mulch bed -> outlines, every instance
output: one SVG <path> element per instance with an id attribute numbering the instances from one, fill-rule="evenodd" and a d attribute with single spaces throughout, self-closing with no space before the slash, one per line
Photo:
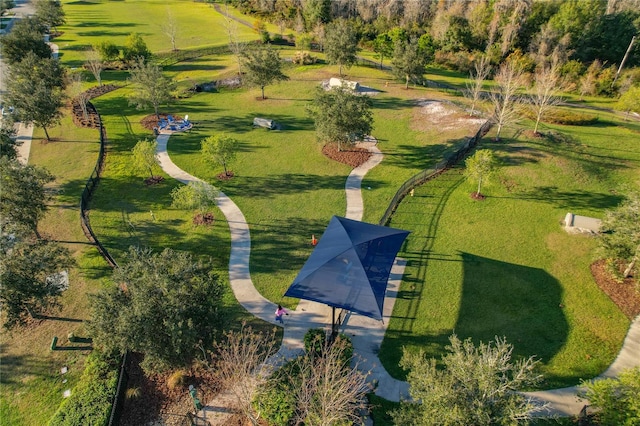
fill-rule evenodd
<path id="1" fill-rule="evenodd" d="M 635 278 L 627 278 L 621 281 L 613 276 L 612 272 L 607 264 L 606 260 L 602 259 L 595 262 L 591 265 L 591 271 L 594 278 L 598 285 L 611 299 L 630 320 L 640 314 L 640 291 L 638 291 L 638 284 Z M 626 265 L 617 265 L 621 267 Z"/>
<path id="2" fill-rule="evenodd" d="M 148 178 L 144 180 L 145 185 L 150 186 L 155 185 L 161 183 L 164 179 L 164 177 L 162 176 L 157 175 Z"/>
<path id="3" fill-rule="evenodd" d="M 322 147 L 322 154 L 331 159 L 355 168 L 363 164 L 368 161 L 372 154 L 366 149 L 358 147 L 351 147 L 339 152 L 337 144 L 327 144 Z"/>
<path id="4" fill-rule="evenodd" d="M 193 384 L 197 389 L 198 398 L 204 403 L 212 399 L 219 390 L 218 382 L 213 373 L 204 369 L 194 370 L 187 370 L 188 375 L 184 385 L 171 389 L 167 386 L 167 380 L 172 373 L 145 375 L 139 364 L 143 359 L 142 354 L 132 354 L 130 363 L 127 369 L 128 378 L 127 389 L 139 388 L 140 394 L 139 398 L 125 400 L 120 422 L 120 426 L 137 426 L 147 424 L 155 420 L 162 419 L 162 423 L 157 423 L 169 426 L 190 425 L 187 414 L 195 412 L 193 402 L 188 392 L 188 385 Z"/>
<path id="5" fill-rule="evenodd" d="M 214 222 L 214 214 L 209 212 L 204 214 L 200 213 L 196 214 L 193 218 L 193 224 L 196 225 L 202 225 L 209 226 L 213 224 Z"/>

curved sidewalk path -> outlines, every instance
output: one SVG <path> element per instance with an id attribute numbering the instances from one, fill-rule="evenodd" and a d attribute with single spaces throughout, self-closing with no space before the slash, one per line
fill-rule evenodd
<path id="1" fill-rule="evenodd" d="M 392 378 L 381 364 L 377 355 L 393 308 L 405 265 L 403 261 L 396 260 L 390 275 L 382 322 L 352 313 L 346 315 L 340 331 L 351 337 L 357 354 L 362 358 L 359 367 L 364 371 L 370 371 L 369 380 L 377 382 L 376 395 L 395 402 L 408 397 L 408 383 Z M 255 288 L 251 280 L 249 269 L 249 260 L 251 244 L 249 229 L 243 214 L 234 202 L 221 191 L 217 204 L 228 221 L 231 234 L 231 252 L 229 264 L 229 278 L 234 295 L 242 306 L 254 315 L 276 326 L 274 315 L 276 305 L 263 297 Z M 286 318 L 282 346 L 270 362 L 278 364 L 303 352 L 303 336 L 309 328 L 323 328 L 331 323 L 331 310 L 328 306 L 301 299 L 296 309 Z M 576 416 L 588 401 L 578 398 L 579 386 L 567 388 L 524 393 L 539 405 L 545 404 L 545 408 L 539 412 L 538 416 Z M 383 156 L 376 146 L 374 139 L 360 144 L 374 154 L 366 163 L 352 170 L 346 181 L 347 218 L 361 220 L 363 213 L 361 186 L 362 180 L 366 173 L 382 161 Z M 619 354 L 609 368 L 595 379 L 615 377 L 624 369 L 640 366 L 640 315 L 632 323 Z M 186 184 L 192 181 L 202 181 L 180 169 L 172 162 L 167 153 L 167 143 L 171 133 L 163 133 L 158 136 L 158 159 L 161 166 L 168 175 Z M 207 414 L 228 415 L 222 407 L 208 407 L 204 408 Z"/>

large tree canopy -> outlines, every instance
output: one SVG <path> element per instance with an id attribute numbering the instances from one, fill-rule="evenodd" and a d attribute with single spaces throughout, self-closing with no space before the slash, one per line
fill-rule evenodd
<path id="1" fill-rule="evenodd" d="M 426 359 L 423 352 L 416 353 L 404 352 L 401 366 L 409 371 L 407 379 L 410 385 L 410 394 L 414 402 L 401 403 L 401 408 L 393 412 L 393 417 L 397 424 L 410 425 L 517 425 L 535 409 L 523 394 L 516 392 L 536 382 L 541 377 L 534 373 L 535 363 L 532 358 L 511 362 L 512 348 L 504 339 L 496 338 L 495 342 L 475 346 L 470 339 L 461 342 L 455 335 L 450 337 L 451 344 L 447 348 L 449 353 L 442 357 L 443 368 L 437 368 L 435 359 Z"/>
<path id="2" fill-rule="evenodd" d="M 308 111 L 314 120 L 318 139 L 325 142 L 337 142 L 340 150 L 343 144 L 352 144 L 359 138 L 370 133 L 373 127 L 373 115 L 371 109 L 371 101 L 368 97 L 355 94 L 349 89 L 344 87 L 334 87 L 330 92 L 318 87 L 314 102 L 308 106 Z"/>
<path id="3" fill-rule="evenodd" d="M 35 17 L 47 26 L 54 29 L 54 32 L 57 32 L 56 27 L 62 25 L 66 22 L 65 15 L 61 2 L 57 0 L 38 0 L 35 5 Z"/>
<path id="4" fill-rule="evenodd" d="M 4 231 L 15 232 L 27 231 L 39 236 L 37 226 L 47 210 L 47 202 L 50 198 L 50 194 L 45 190 L 45 185 L 55 179 L 47 170 L 31 165 L 24 166 L 16 161 L 3 156 L 0 160 L 0 176 L 1 180 L 0 203 L 0 226 Z"/>
<path id="5" fill-rule="evenodd" d="M 195 259 L 188 253 L 167 249 L 155 254 L 148 250 L 130 248 L 126 262 L 114 271 L 113 279 L 117 285 L 99 292 L 91 300 L 92 314 L 89 328 L 96 344 L 108 351 L 137 351 L 146 354 L 142 367 L 149 371 L 156 371 L 185 364 L 191 360 L 200 341 L 208 344 L 214 340 L 214 331 L 221 326 L 220 308 L 223 288 L 210 262 Z"/>
<path id="6" fill-rule="evenodd" d="M 20 62 L 28 52 L 32 52 L 37 56 L 41 58 L 46 58 L 51 57 L 51 49 L 44 41 L 44 29 L 40 21 L 34 18 L 25 18 L 17 21 L 13 26 L 10 32 L 0 37 L 0 44 L 2 48 L 2 54 L 9 64 Z"/>
<path id="7" fill-rule="evenodd" d="M 63 289 L 60 281 L 55 279 L 55 275 L 71 267 L 74 263 L 68 251 L 58 244 L 44 240 L 19 239 L 11 238 L 3 234 L 0 238 L 0 250 L 3 260 L 0 264 L 0 306 L 5 313 L 5 328 L 11 328 L 23 324 L 29 319 L 46 312 L 50 309 L 58 306 L 58 299 Z"/>

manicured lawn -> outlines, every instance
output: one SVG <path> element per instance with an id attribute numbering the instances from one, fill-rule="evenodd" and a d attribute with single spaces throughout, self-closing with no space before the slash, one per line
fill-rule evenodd
<path id="1" fill-rule="evenodd" d="M 638 177 L 639 154 L 630 130 L 615 123 L 573 128 L 556 126 L 554 130 L 573 136 L 572 142 L 553 143 L 521 137 L 495 143 L 486 138 L 481 146 L 495 151 L 504 165 L 494 185 L 485 187 L 486 200 L 477 202 L 468 197 L 475 187 L 464 180 L 461 169 L 453 170 L 416 189 L 415 196 L 405 198 L 389 225 L 413 231 L 401 255 L 409 261 L 397 304 L 381 352 L 381 360 L 392 374 L 404 377 L 397 365 L 404 345 L 412 351 L 423 347 L 431 356 L 440 356 L 450 334 L 486 341 L 497 335 L 506 337 L 515 347 L 515 354 L 523 356 L 535 355 L 542 360 L 546 387 L 571 385 L 602 372 L 614 358 L 630 323 L 594 282 L 588 266 L 594 260 L 595 238 L 568 235 L 558 225 L 568 211 L 583 215 L 602 217 L 604 209 L 614 207 L 621 199 L 618 191 Z"/>
<path id="2" fill-rule="evenodd" d="M 175 20 L 177 30 L 176 45 L 178 49 L 186 49 L 200 46 L 227 45 L 229 41 L 228 34 L 225 28 L 225 18 L 214 10 L 213 6 L 206 3 L 187 0 L 176 0 L 169 2 L 161 0 L 117 1 L 93 2 L 64 0 L 63 7 L 66 15 L 67 25 L 60 27 L 64 34 L 54 40 L 60 49 L 60 58 L 67 66 L 80 67 L 86 59 L 83 51 L 108 39 L 122 49 L 128 34 L 138 33 L 142 36 L 148 47 L 153 52 L 170 51 L 172 47 L 169 39 L 160 28 L 167 23 L 168 9 Z M 257 40 L 258 36 L 252 29 L 238 24 L 237 29 L 238 38 L 242 41 Z"/>
<path id="3" fill-rule="evenodd" d="M 60 126 L 49 130 L 54 142 L 42 143 L 43 133 L 41 129 L 35 129 L 29 163 L 47 168 L 57 179 L 51 186 L 57 194 L 49 206 L 49 212 L 38 228 L 41 232 L 69 248 L 78 262 L 79 267 L 70 271 L 70 288 L 64 292 L 61 300 L 62 310 L 52 315 L 60 319 L 46 320 L 23 329 L 0 333 L 1 362 L 0 379 L 0 424 L 46 424 L 63 399 L 63 390 L 72 389 L 82 373 L 86 351 L 50 351 L 52 336 L 59 336 L 58 346 L 70 346 L 67 337 L 71 331 L 78 336 L 86 336 L 82 321 L 87 319 L 87 301 L 86 294 L 100 287 L 100 281 L 108 271 L 102 259 L 96 259 L 98 253 L 88 243 L 80 227 L 79 200 L 84 185 L 96 162 L 98 153 L 98 131 L 77 128 L 67 116 Z M 68 366 L 68 373 L 63 376 L 59 372 L 62 366 Z"/>

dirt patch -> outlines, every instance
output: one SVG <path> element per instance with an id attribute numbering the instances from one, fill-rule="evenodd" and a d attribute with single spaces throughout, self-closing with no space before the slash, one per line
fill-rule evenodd
<path id="1" fill-rule="evenodd" d="M 611 299 L 630 320 L 640 314 L 640 292 L 637 290 L 638 286 L 637 279 L 633 278 L 627 278 L 621 281 L 617 280 L 613 275 L 606 261 L 607 260 L 598 260 L 591 265 L 591 271 L 594 278 L 598 285 Z"/>
<path id="2" fill-rule="evenodd" d="M 331 159 L 355 168 L 363 164 L 368 161 L 372 154 L 367 149 L 359 147 L 351 147 L 339 152 L 337 144 L 326 144 L 322 149 L 322 153 L 327 157 Z"/>
<path id="3" fill-rule="evenodd" d="M 462 127 L 467 127 L 471 130 L 476 129 L 487 121 L 483 118 L 473 117 L 451 104 L 444 101 L 421 99 L 416 101 L 418 107 L 414 113 L 414 118 L 412 126 L 417 130 L 422 131 L 431 129 L 435 126 L 442 131 L 459 129 Z"/>
<path id="4" fill-rule="evenodd" d="M 483 201 L 486 197 L 480 193 L 480 194 L 474 191 L 475 192 L 473 192 L 469 194 L 470 198 L 475 199 L 473 200 Z"/>

